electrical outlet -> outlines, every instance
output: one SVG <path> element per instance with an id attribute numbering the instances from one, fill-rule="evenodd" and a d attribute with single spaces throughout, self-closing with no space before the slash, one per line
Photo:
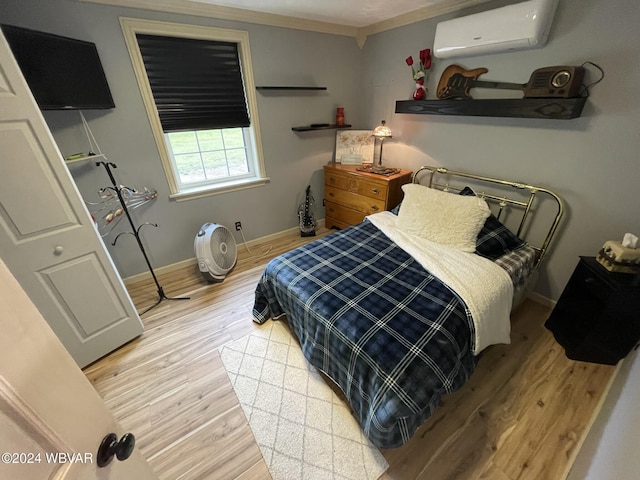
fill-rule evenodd
<path id="1" fill-rule="evenodd" d="M 235 223 L 235 227 L 236 231 L 238 231 L 242 230 L 242 226 L 240 221 L 236 221 Z"/>

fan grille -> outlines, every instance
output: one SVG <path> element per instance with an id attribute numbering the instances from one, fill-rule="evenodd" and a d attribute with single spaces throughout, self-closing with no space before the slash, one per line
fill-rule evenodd
<path id="1" fill-rule="evenodd" d="M 213 260 L 220 269 L 227 270 L 233 267 L 235 264 L 237 253 L 236 243 L 230 231 L 225 226 L 218 226 L 213 232 L 211 236 L 210 248 Z"/>

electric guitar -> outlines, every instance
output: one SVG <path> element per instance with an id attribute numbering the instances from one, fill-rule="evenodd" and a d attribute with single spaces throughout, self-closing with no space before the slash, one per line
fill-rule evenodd
<path id="1" fill-rule="evenodd" d="M 301 237 L 316 236 L 316 222 L 311 209 L 314 202 L 313 198 L 310 192 L 310 185 L 306 187 L 305 201 L 300 206 L 298 211 L 299 219 L 299 225 Z"/>
<path id="2" fill-rule="evenodd" d="M 475 87 L 520 90 L 524 92 L 524 98 L 543 98 L 547 97 L 562 98 L 570 98 L 579 96 L 579 91 L 584 74 L 584 68 L 565 66 L 545 67 L 535 70 L 527 83 L 523 84 L 477 80 L 480 75 L 488 72 L 487 68 L 479 68 L 471 70 L 467 70 L 457 65 L 449 65 L 443 72 L 439 81 L 436 92 L 439 99 L 465 99 L 472 98 L 469 93 L 470 89 Z"/>

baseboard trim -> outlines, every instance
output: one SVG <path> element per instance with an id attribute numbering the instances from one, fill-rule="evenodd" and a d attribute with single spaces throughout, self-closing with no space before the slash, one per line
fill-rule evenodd
<path id="1" fill-rule="evenodd" d="M 238 249 L 247 247 L 250 248 L 253 246 L 265 243 L 289 236 L 299 231 L 299 227 L 294 227 L 289 229 L 242 243 L 237 245 Z M 193 257 L 175 263 L 153 269 L 156 275 L 168 273 L 193 265 L 197 265 L 197 259 Z M 142 281 L 151 279 L 152 277 L 150 272 L 146 271 L 123 279 L 123 283 L 127 286 Z M 323 218 L 317 222 L 317 228 L 323 228 L 325 222 Z"/>
<path id="2" fill-rule="evenodd" d="M 238 248 L 244 248 L 245 246 L 250 248 L 256 245 L 263 244 L 268 242 L 277 240 L 284 237 L 290 236 L 295 233 L 299 232 L 299 227 L 294 227 L 289 229 L 272 234 L 242 243 L 238 244 Z M 322 220 L 317 221 L 316 229 L 324 228 L 325 224 L 325 219 L 320 219 Z"/>
<path id="3" fill-rule="evenodd" d="M 168 273 L 177 270 L 193 265 L 197 265 L 197 261 L 195 257 L 187 259 L 172 264 L 156 268 L 153 269 L 156 275 Z M 142 281 L 152 279 L 151 272 L 147 271 L 146 272 L 142 272 L 123 279 L 124 284 L 127 286 Z"/>
<path id="4" fill-rule="evenodd" d="M 542 305 L 550 308 L 554 308 L 557 302 L 536 292 L 531 292 L 528 296 L 529 298 L 538 303 Z"/>

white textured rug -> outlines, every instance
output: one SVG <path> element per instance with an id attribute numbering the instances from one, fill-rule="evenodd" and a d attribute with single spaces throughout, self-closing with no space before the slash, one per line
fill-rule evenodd
<path id="1" fill-rule="evenodd" d="M 221 348 L 221 357 L 230 379 L 274 480 L 351 480 L 378 479 L 389 465 L 380 452 L 364 435 L 359 425 L 343 402 L 326 383 L 317 370 L 306 361 L 296 340 L 281 321 L 269 321 L 250 335 Z"/>

